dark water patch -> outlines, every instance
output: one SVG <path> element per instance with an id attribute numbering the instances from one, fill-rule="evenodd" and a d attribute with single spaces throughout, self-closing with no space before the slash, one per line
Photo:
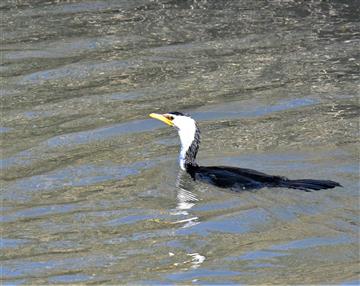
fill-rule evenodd
<path id="1" fill-rule="evenodd" d="M 113 100 L 132 100 L 140 98 L 144 96 L 141 92 L 133 91 L 132 92 L 114 93 L 111 94 L 110 97 Z"/>
<path id="2" fill-rule="evenodd" d="M 333 165 L 327 165 L 326 162 L 331 161 L 337 161 L 349 155 L 342 151 L 334 152 L 330 152 L 323 150 L 317 153 L 311 152 L 294 153 L 285 151 L 281 153 L 269 153 L 271 152 L 261 153 L 244 154 L 237 156 L 228 156 L 217 159 L 221 165 L 239 166 L 245 168 L 260 170 L 260 167 L 263 172 L 275 172 L 279 174 L 284 172 L 288 173 L 292 170 L 305 171 L 308 169 L 314 169 L 319 164 L 323 165 L 321 170 L 327 171 L 328 173 L 339 174 L 341 173 L 343 169 L 353 172 L 357 172 L 357 165 L 351 164 L 350 166 L 341 164 Z M 210 164 L 207 159 L 205 162 L 209 165 Z M 313 170 L 316 172 L 320 170 Z"/>
<path id="3" fill-rule="evenodd" d="M 167 275 L 166 278 L 170 279 L 172 281 L 184 281 L 184 282 L 202 278 L 207 278 L 204 282 L 212 278 L 216 281 L 218 280 L 223 281 L 227 281 L 224 283 L 231 281 L 231 277 L 241 275 L 241 272 L 235 271 L 225 270 L 221 270 L 207 269 L 205 268 L 197 271 L 195 270 L 186 271 Z M 197 282 L 196 280 L 193 282 Z"/>
<path id="4" fill-rule="evenodd" d="M 159 214 L 151 214 L 153 215 L 147 214 L 141 214 L 138 210 L 136 215 L 130 215 L 118 218 L 112 220 L 107 222 L 106 225 L 113 226 L 128 224 L 133 224 L 140 221 L 157 220 L 161 219 L 161 214 L 159 217 Z"/>
<path id="5" fill-rule="evenodd" d="M 94 277 L 90 275 L 80 274 L 70 274 L 66 275 L 63 275 L 53 276 L 48 279 L 49 283 L 72 283 L 83 282 L 87 282 L 91 281 Z"/>
<path id="6" fill-rule="evenodd" d="M 0 240 L 0 247 L 3 249 L 12 248 L 16 248 L 22 245 L 29 243 L 31 241 L 24 239 L 20 239 L 6 238 L 2 237 Z"/>
<path id="7" fill-rule="evenodd" d="M 75 145 L 88 143 L 92 141 L 105 140 L 115 136 L 118 136 L 128 134 L 133 134 L 141 132 L 154 130 L 158 123 L 153 122 L 149 120 L 138 120 L 130 122 L 121 123 L 107 127 L 103 127 L 93 130 L 85 131 L 57 136 L 46 141 L 42 144 L 51 148 L 55 148 Z"/>
<path id="8" fill-rule="evenodd" d="M 357 280 L 349 280 L 345 282 L 340 284 L 342 286 L 355 285 L 359 285 L 359 279 L 355 279 Z"/>
<path id="9" fill-rule="evenodd" d="M 255 251 L 248 253 L 245 254 L 239 257 L 234 257 L 228 259 L 232 260 L 271 260 L 278 257 L 286 256 L 288 255 L 287 253 L 275 252 L 267 250 L 258 250 L 260 251 Z"/>
<path id="10" fill-rule="evenodd" d="M 178 235 L 184 235 L 197 234 L 203 236 L 208 235 L 213 232 L 232 233 L 246 233 L 260 229 L 266 226 L 271 220 L 267 212 L 261 209 L 244 210 L 240 214 L 229 216 L 220 216 L 214 219 L 207 221 L 203 221 L 194 228 L 187 228 L 179 229 L 177 232 Z"/>
<path id="11" fill-rule="evenodd" d="M 2 159 L 0 161 L 0 167 L 3 169 L 5 169 L 17 164 L 18 165 L 25 165 L 30 164 L 32 163 L 28 161 L 31 159 L 32 155 L 31 151 L 22 151 L 15 156 L 13 157 Z"/>
<path id="12" fill-rule="evenodd" d="M 12 222 L 20 220 L 30 221 L 30 220 L 39 218 L 50 215 L 54 215 L 64 213 L 66 213 L 73 210 L 77 208 L 77 204 L 65 204 L 61 205 L 54 205 L 38 207 L 33 207 L 31 208 L 18 211 L 9 215 L 5 214 L 2 218 L 2 222 Z"/>
<path id="13" fill-rule="evenodd" d="M 117 1 L 111 0 L 106 2 L 100 1 L 93 1 L 90 3 L 59 3 L 56 1 L 51 1 L 45 4 L 41 1 L 35 1 L 35 3 L 32 1 L 24 1 L 20 3 L 6 3 L 1 9 L 14 9 L 22 10 L 22 15 L 30 17 L 47 17 L 47 15 L 62 14 L 84 13 L 91 12 L 107 11 L 108 10 L 115 9 L 119 11 L 119 9 L 130 9 L 136 7 L 145 2 L 143 0 L 127 1 Z"/>
<path id="14" fill-rule="evenodd" d="M 109 35 L 109 36 L 89 38 L 83 38 L 66 39 L 59 41 L 54 41 L 46 43 L 34 43 L 31 45 L 31 49 L 27 50 L 17 51 L 7 51 L 4 55 L 4 60 L 17 60 L 15 61 L 37 58 L 44 59 L 48 58 L 50 59 L 59 58 L 72 57 L 88 53 L 94 51 L 111 49 L 124 42 L 130 42 L 139 41 L 139 38 L 133 37 L 117 37 Z"/>
<path id="15" fill-rule="evenodd" d="M 104 263 L 100 257 L 92 256 L 94 257 L 88 256 L 88 260 L 83 257 L 66 258 L 62 260 L 47 260 L 31 261 L 30 259 L 24 260 L 20 264 L 15 264 L 11 261 L 4 263 L 3 274 L 5 278 L 26 277 L 24 278 L 33 277 L 49 277 L 48 272 L 54 270 L 56 271 L 54 272 L 60 274 L 64 274 L 67 272 L 79 272 L 80 267 L 86 267 L 91 260 L 96 266 L 101 268 L 105 267 Z M 107 261 L 116 259 L 113 257 L 108 257 Z"/>
<path id="16" fill-rule="evenodd" d="M 44 112 L 38 111 L 27 111 L 23 113 L 23 115 L 26 119 L 30 120 L 38 118 L 43 118 L 52 116 L 52 113 L 50 112 L 42 111 Z"/>
<path id="17" fill-rule="evenodd" d="M 36 147 L 22 151 L 11 157 L 0 160 L 0 166 L 5 169 L 17 166 L 24 166 L 32 164 L 39 159 L 39 153 L 48 152 L 52 152 L 57 149 L 66 148 L 64 149 L 74 148 L 78 145 L 88 144 L 94 142 L 108 140 L 115 137 L 130 134 L 134 134 L 153 130 L 161 126 L 161 124 L 152 120 L 136 120 L 130 122 L 118 124 L 106 127 L 102 127 L 94 130 L 84 131 L 67 134 L 56 136 L 38 144 Z"/>
<path id="18" fill-rule="evenodd" d="M 307 238 L 303 240 L 295 241 L 286 244 L 280 245 L 275 245 L 271 247 L 271 250 L 283 251 L 287 251 L 295 249 L 299 249 L 316 247 L 328 245 L 339 244 L 344 244 L 348 243 L 355 242 L 354 238 L 349 237 L 345 236 L 339 236 L 337 237 L 321 237 Z"/>
<path id="19" fill-rule="evenodd" d="M 0 133 L 7 133 L 12 131 L 13 129 L 14 128 L 6 127 L 0 127 Z"/>
<path id="20" fill-rule="evenodd" d="M 53 171 L 45 174 L 17 180 L 16 183 L 8 185 L 2 195 L 4 199 L 9 200 L 18 199 L 25 200 L 33 195 L 34 192 L 64 189 L 72 187 L 87 186 L 104 182 L 111 180 L 120 180 L 128 176 L 139 174 L 140 170 L 151 167 L 151 163 L 139 162 L 128 166 L 120 166 L 107 164 L 106 166 L 90 165 L 84 165 L 73 167 L 69 167 Z"/>
<path id="21" fill-rule="evenodd" d="M 106 63 L 102 62 L 94 63 L 71 64 L 66 66 L 55 69 L 36 72 L 29 75 L 24 76 L 16 83 L 25 85 L 32 84 L 43 84 L 48 81 L 62 80 L 66 80 L 70 81 L 83 79 L 90 76 L 104 75 L 101 73 L 112 73 L 118 71 L 123 71 L 131 67 L 136 67 L 140 65 L 140 62 L 113 61 Z"/>
<path id="22" fill-rule="evenodd" d="M 199 211 L 205 211 L 220 210 L 224 210 L 234 208 L 239 208 L 244 207 L 248 205 L 247 202 L 245 202 L 238 198 L 234 197 L 235 198 L 230 198 L 230 200 L 218 202 L 214 202 L 198 205 L 194 207 L 194 210 Z"/>
<path id="23" fill-rule="evenodd" d="M 230 102 L 222 106 L 218 104 L 213 110 L 207 108 L 207 110 L 203 112 L 194 111 L 192 114 L 195 118 L 202 121 L 205 120 L 222 120 L 226 119 L 249 118 L 263 116 L 277 112 L 282 111 L 294 109 L 316 104 L 319 102 L 315 99 L 309 98 L 304 98 L 302 99 L 293 99 L 286 101 L 282 101 L 276 104 L 272 105 L 265 104 L 262 107 L 250 105 L 250 108 L 244 101 L 238 102 Z"/>

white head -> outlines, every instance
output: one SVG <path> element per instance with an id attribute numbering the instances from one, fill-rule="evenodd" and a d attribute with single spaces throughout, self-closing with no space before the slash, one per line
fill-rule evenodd
<path id="1" fill-rule="evenodd" d="M 150 117 L 157 119 L 171 126 L 175 127 L 178 131 L 181 143 L 181 148 L 179 157 L 179 161 L 181 169 L 186 170 L 186 164 L 196 164 L 195 160 L 199 145 L 200 141 L 200 132 L 197 126 L 196 121 L 189 116 L 179 112 L 170 112 L 165 114 L 158 114 L 154 113 L 150 114 Z"/>

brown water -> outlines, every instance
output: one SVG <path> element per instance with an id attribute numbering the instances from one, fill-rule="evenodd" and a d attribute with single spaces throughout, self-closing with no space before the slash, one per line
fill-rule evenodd
<path id="1" fill-rule="evenodd" d="M 2 198 L 1 245 L 2 283 L 6 285 L 29 284 L 182 284 L 302 284 L 357 284 L 359 263 L 359 53 L 360 40 L 359 5 L 357 1 L 178 1 L 40 1 L 19 1 L 1 1 L 2 24 L 1 65 L 1 144 L 2 148 L 1 175 Z M 187 175 L 180 173 L 177 163 L 178 139 L 175 131 L 147 117 L 150 112 L 176 111 L 189 112 L 199 123 L 202 133 L 199 161 L 204 165 L 234 165 L 295 178 L 333 179 L 345 187 L 310 193 L 284 189 L 270 189 L 233 193 L 191 181 Z"/>

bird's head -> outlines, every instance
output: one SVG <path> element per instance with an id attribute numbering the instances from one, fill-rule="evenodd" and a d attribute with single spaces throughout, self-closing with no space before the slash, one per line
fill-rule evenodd
<path id="1" fill-rule="evenodd" d="M 181 168 L 184 169 L 186 164 L 195 164 L 195 160 L 198 149 L 200 142 L 200 131 L 196 123 L 196 121 L 189 116 L 179 112 L 170 112 L 163 114 L 151 113 L 149 116 L 152 118 L 159 120 L 170 126 L 175 127 L 178 131 L 181 143 L 181 149 L 179 158 Z"/>
<path id="2" fill-rule="evenodd" d="M 149 115 L 150 117 L 161 121 L 170 126 L 171 126 L 175 127 L 178 131 L 187 131 L 189 132 L 193 130 L 196 125 L 196 124 L 195 120 L 191 118 L 191 117 L 180 112 L 170 112 L 168 113 L 162 114 L 152 113 Z"/>

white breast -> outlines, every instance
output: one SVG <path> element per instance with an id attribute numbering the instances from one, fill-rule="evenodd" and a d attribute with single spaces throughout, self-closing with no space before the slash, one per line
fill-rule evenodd
<path id="1" fill-rule="evenodd" d="M 192 118 L 188 117 L 180 117 L 173 120 L 176 127 L 177 128 L 181 143 L 181 147 L 179 156 L 179 160 L 180 168 L 185 171 L 185 161 L 186 153 L 194 140 L 195 137 L 196 127 L 195 121 Z"/>

